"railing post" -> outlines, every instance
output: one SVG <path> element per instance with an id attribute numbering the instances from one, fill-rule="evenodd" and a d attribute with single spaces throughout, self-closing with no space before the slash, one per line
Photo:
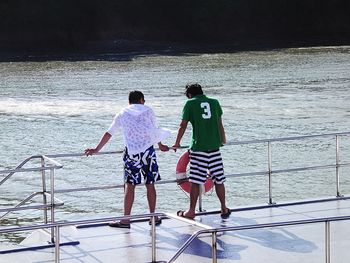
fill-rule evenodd
<path id="1" fill-rule="evenodd" d="M 41 171 L 42 179 L 42 186 L 43 204 L 45 205 L 44 210 L 44 223 L 47 224 L 48 222 L 47 209 L 46 204 L 47 206 L 47 199 L 46 192 L 47 190 L 46 185 L 45 170 L 43 170 Z M 44 168 L 45 166 L 45 160 L 42 155 L 41 158 L 41 167 Z"/>
<path id="2" fill-rule="evenodd" d="M 151 219 L 151 234 L 152 232 L 151 236 L 152 250 L 152 262 L 156 262 L 156 233 L 155 220 L 155 216 L 152 216 Z"/>
<path id="3" fill-rule="evenodd" d="M 55 229 L 55 263 L 59 263 L 60 261 L 60 239 L 59 226 L 56 226 Z"/>
<path id="4" fill-rule="evenodd" d="M 54 178 L 55 170 L 56 169 L 52 168 L 50 170 L 50 183 L 51 187 L 50 191 L 51 199 L 51 223 L 54 223 L 55 221 L 55 215 L 54 206 L 55 208 L 54 193 L 55 189 L 54 184 Z M 51 228 L 51 242 L 53 243 L 55 242 L 54 235 L 54 228 Z"/>
<path id="5" fill-rule="evenodd" d="M 272 154 L 271 143 L 272 142 L 268 141 L 268 175 L 269 199 L 269 204 L 273 204 L 272 195 Z"/>
<path id="6" fill-rule="evenodd" d="M 213 232 L 212 233 L 212 262 L 215 263 L 217 262 L 217 232 L 215 231 Z"/>
<path id="7" fill-rule="evenodd" d="M 328 221 L 325 221 L 325 261 L 326 263 L 330 263 L 330 221 L 326 220 Z"/>
<path id="8" fill-rule="evenodd" d="M 340 181 L 339 176 L 340 170 L 339 172 L 340 165 L 339 148 L 339 136 L 337 135 L 335 136 L 336 140 L 336 192 L 337 192 L 336 196 L 338 197 L 342 197 L 342 195 L 340 193 Z"/>

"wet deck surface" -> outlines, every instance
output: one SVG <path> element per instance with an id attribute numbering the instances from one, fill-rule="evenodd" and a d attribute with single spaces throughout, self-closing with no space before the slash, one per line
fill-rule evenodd
<path id="1" fill-rule="evenodd" d="M 320 222 L 315 224 L 256 229 L 222 233 L 218 233 L 217 250 L 217 262 L 267 262 L 300 263 L 325 262 L 325 224 Z M 124 229 L 112 228 L 105 225 L 95 227 L 81 228 L 69 227 L 62 229 L 61 242 L 70 241 L 80 241 L 78 245 L 61 247 L 60 261 L 72 263 L 81 262 L 121 263 L 126 262 L 151 262 L 151 228 L 146 221 L 131 224 L 131 229 Z M 195 221 L 213 228 L 250 225 L 308 219 L 350 215 L 350 200 L 331 201 L 306 204 L 264 208 L 233 212 L 229 219 L 223 220 L 219 214 L 214 214 L 197 216 Z M 195 232 L 201 229 L 193 224 L 174 219 L 163 219 L 163 223 L 156 228 L 156 260 L 165 262 L 172 258 L 184 242 Z M 348 263 L 350 256 L 350 221 L 331 222 L 331 262 Z M 212 262 L 211 241 L 211 234 L 205 234 L 195 240 L 175 262 Z M 25 262 L 54 262 L 54 248 L 6 254 L 0 255 L 0 263 Z M 38 244 L 33 236 L 27 242 L 26 246 L 31 246 L 30 242 Z"/>

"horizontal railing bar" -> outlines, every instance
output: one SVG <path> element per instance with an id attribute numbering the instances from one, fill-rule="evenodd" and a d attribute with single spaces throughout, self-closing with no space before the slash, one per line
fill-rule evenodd
<path id="1" fill-rule="evenodd" d="M 344 197 L 346 196 L 342 197 L 339 197 L 323 199 L 311 200 L 292 202 L 283 203 L 270 205 L 265 205 L 248 207 L 232 209 L 233 213 L 234 212 L 249 210 L 264 209 L 274 207 L 292 206 L 293 205 L 308 204 L 320 202 L 327 202 L 332 201 L 345 200 L 350 199 L 350 197 Z M 7 212 L 24 210 L 35 209 L 41 209 L 47 207 L 51 207 L 51 205 L 38 205 L 34 206 L 29 206 L 14 208 L 8 208 L 0 209 L 0 213 L 3 212 Z M 78 191 L 84 191 L 89 190 L 85 188 L 81 188 L 79 189 L 68 189 L 58 190 L 54 192 L 57 193 L 64 193 Z M 202 212 L 196 213 L 196 215 L 200 215 L 215 214 L 220 213 L 219 209 L 218 211 Z M 122 185 L 113 185 L 115 186 L 111 186 L 101 187 L 101 190 L 105 189 L 106 188 L 121 188 L 124 186 Z M 64 202 L 56 198 L 54 199 L 58 201 L 59 202 L 55 202 L 55 206 L 61 206 L 65 203 Z M 98 187 L 95 187 L 91 190 L 100 190 Z M 45 193 L 48 194 L 49 196 L 49 193 Z"/>
<path id="2" fill-rule="evenodd" d="M 310 135 L 301 136 L 285 137 L 274 138 L 257 140 L 237 141 L 228 142 L 228 143 L 224 145 L 230 145 L 251 144 L 256 143 L 273 142 L 280 141 L 295 140 L 311 138 L 322 137 L 338 136 L 345 135 L 350 135 L 350 132 L 341 132 L 339 133 L 330 133 L 326 134 Z M 85 153 L 63 153 L 61 154 L 47 154 L 43 156 L 45 156 L 50 158 L 67 157 L 78 157 L 85 156 Z M 96 155 L 117 154 L 123 153 L 123 149 L 118 151 L 112 151 L 100 152 L 93 155 Z M 27 162 L 31 159 L 37 158 L 41 158 L 43 155 L 33 155 L 22 162 L 20 166 Z M 181 149 L 187 148 L 190 146 L 182 146 L 178 148 Z M 13 170 L 5 170 L 6 172 L 11 171 L 15 171 Z M 5 173 L 4 171 L 0 171 L 0 173 Z M 171 147 L 169 148 L 173 149 L 175 148 Z M 160 149 L 155 149 L 158 150 Z"/>
<path id="3" fill-rule="evenodd" d="M 63 165 L 61 164 L 55 160 L 54 160 L 51 158 L 45 155 L 44 155 L 41 157 L 53 164 L 58 167 L 59 166 L 63 167 Z"/>
<path id="4" fill-rule="evenodd" d="M 62 154 L 46 154 L 45 156 L 49 157 L 50 158 L 55 158 L 72 157 L 82 157 L 87 155 L 84 153 L 64 153 Z M 102 155 L 115 154 L 119 154 L 123 153 L 123 150 L 118 150 L 120 151 L 109 151 L 101 152 L 93 154 L 94 155 Z"/>
<path id="5" fill-rule="evenodd" d="M 342 132 L 338 133 L 332 133 L 313 135 L 298 136 L 288 137 L 283 137 L 266 139 L 258 140 L 238 141 L 234 141 L 226 143 L 225 145 L 233 145 L 248 144 L 259 143 L 270 142 L 283 141 L 294 140 L 311 138 L 322 137 L 326 137 L 346 135 L 350 135 L 350 132 Z M 66 153 L 68 154 L 62 153 L 64 154 L 46 154 L 45 156 L 52 158 L 65 157 L 78 157 L 85 156 L 85 153 L 70 153 L 72 154 Z M 125 152 L 122 150 L 118 150 L 120 151 L 114 151 L 100 152 L 93 155 L 118 154 Z M 182 146 L 178 148 L 176 149 L 186 149 L 190 147 L 188 146 Z M 170 149 L 174 149 L 173 147 L 169 147 Z M 159 150 L 158 148 L 155 150 Z M 39 156 L 36 157 L 40 157 L 40 154 Z"/>
<path id="6" fill-rule="evenodd" d="M 241 173 L 229 174 L 225 174 L 226 177 L 242 177 L 249 176 L 264 175 L 268 174 L 268 171 L 262 171 L 260 172 L 255 172 Z"/>
<path id="7" fill-rule="evenodd" d="M 26 163 L 32 159 L 37 158 L 41 158 L 41 156 L 37 155 L 33 156 L 32 156 L 26 159 L 19 164 L 16 168 L 17 169 L 23 167 Z M 15 172 L 10 172 L 8 175 L 3 178 L 0 182 L 0 186 L 12 176 Z M 7 173 L 9 172 L 4 172 L 0 171 L 0 175 L 2 173 Z"/>
<path id="8" fill-rule="evenodd" d="M 329 222 L 338 221 L 343 221 L 350 220 L 350 215 L 348 216 L 343 216 L 329 217 L 319 218 L 305 219 L 288 221 L 269 223 L 258 224 L 242 226 L 224 227 L 213 229 L 207 229 L 199 230 L 198 232 L 206 233 L 219 232 L 236 231 L 245 230 L 249 230 L 263 228 L 275 227 L 286 226 L 305 225 L 308 224 L 321 223 L 329 221 Z"/>
<path id="9" fill-rule="evenodd" d="M 177 180 L 175 179 L 171 180 L 163 180 L 155 182 L 155 184 L 159 185 L 158 184 L 160 185 L 162 184 L 173 183 L 177 183 Z"/>
<path id="10" fill-rule="evenodd" d="M 121 184 L 119 185 L 103 186 L 89 187 L 81 188 L 65 189 L 61 189 L 55 190 L 55 193 L 67 193 L 71 192 L 88 191 L 100 190 L 113 189 L 123 188 L 125 184 Z M 302 168 L 293 168 L 281 170 L 273 170 L 272 173 L 274 174 L 281 173 L 294 172 L 308 170 L 313 170 L 331 168 L 335 167 L 337 165 L 325 165 L 323 166 L 314 166 Z M 269 171 L 263 171 L 261 172 L 240 173 L 234 174 L 229 174 L 225 176 L 227 177 L 243 177 L 248 176 L 263 175 L 267 175 Z M 158 185 L 172 183 L 177 183 L 176 179 L 172 180 L 164 180 L 156 182 L 154 183 Z M 341 166 L 350 166 L 350 162 L 345 164 L 338 165 Z M 144 186 L 144 183 L 139 184 Z"/>
<path id="11" fill-rule="evenodd" d="M 119 184 L 119 185 L 101 186 L 91 187 L 77 188 L 65 189 L 61 189 L 55 190 L 55 193 L 65 193 L 83 191 L 87 191 L 100 190 L 113 189 L 124 188 L 124 184 Z M 154 183 L 157 184 L 162 184 L 175 183 L 178 181 L 175 179 L 173 180 L 164 180 L 156 182 Z M 144 185 L 144 183 L 139 184 L 142 185 Z"/>
<path id="12" fill-rule="evenodd" d="M 44 193 L 42 192 L 34 192 L 28 196 L 20 202 L 14 207 L 12 208 L 17 208 L 22 206 L 24 204 L 30 200 L 34 197 L 38 195 L 42 195 Z M 0 209 L 0 212 L 5 212 L 4 214 L 0 216 L 0 219 L 3 218 L 11 212 L 11 210 L 7 209 L 6 211 L 2 211 L 2 209 Z"/>
<path id="13" fill-rule="evenodd" d="M 84 153 L 66 153 L 68 154 L 62 153 L 64 154 L 46 154 L 45 156 L 52 158 L 56 158 L 71 157 L 82 157 L 87 155 Z M 92 155 L 100 155 L 117 154 L 121 154 L 125 151 L 123 150 L 120 150 L 116 151 L 111 151 L 99 152 Z M 190 147 L 188 146 L 182 146 L 177 148 L 176 149 L 184 149 Z M 175 148 L 171 147 L 168 148 L 173 149 L 175 149 Z M 154 149 L 157 150 L 159 150 L 159 148 Z"/>
<path id="14" fill-rule="evenodd" d="M 272 170 L 271 172 L 272 174 L 283 173 L 294 172 L 299 171 L 312 170 L 323 169 L 332 168 L 336 167 L 336 164 L 332 165 L 313 166 L 307 167 L 303 167 L 284 169 L 276 170 Z M 263 175 L 267 175 L 268 173 L 268 171 L 262 171 L 260 172 L 239 173 L 231 174 L 224 175 L 227 177 L 243 177 L 248 176 Z M 341 167 L 350 166 L 350 163 L 342 163 L 344 164 L 339 164 L 338 167 Z"/>
<path id="15" fill-rule="evenodd" d="M 40 209 L 52 207 L 51 203 L 46 205 L 40 205 L 17 207 L 10 208 L 6 208 L 0 209 L 0 212 L 8 212 L 19 211 L 26 210 L 35 209 L 39 210 Z M 65 203 L 61 202 L 63 203 L 55 203 L 54 206 L 61 206 Z"/>
<path id="16" fill-rule="evenodd" d="M 164 213 L 153 213 L 149 214 L 144 214 L 125 216 L 108 217 L 104 218 L 87 219 L 83 220 L 67 221 L 56 222 L 52 223 L 35 225 L 19 227 L 4 228 L 0 228 L 0 234 L 5 233 L 9 233 L 25 231 L 40 229 L 43 229 L 55 227 L 62 227 L 76 225 L 82 225 L 98 223 L 103 223 L 116 220 L 129 219 L 136 219 L 149 218 L 155 216 L 162 217 L 166 217 L 168 216 Z"/>
<path id="17" fill-rule="evenodd" d="M 88 191 L 100 190 L 113 189 L 123 188 L 125 184 L 120 184 L 122 185 L 101 186 L 91 187 L 81 188 L 65 189 L 61 189 L 55 190 L 55 193 L 67 193 L 71 192 Z M 318 166 L 306 167 L 294 168 L 279 170 L 274 170 L 271 172 L 275 174 L 279 173 L 283 173 L 300 171 L 311 170 L 321 169 L 332 168 L 336 166 L 337 165 L 326 165 L 322 166 Z M 261 172 L 239 173 L 226 175 L 226 177 L 243 177 L 247 176 L 264 175 L 268 174 L 268 171 L 261 171 Z M 159 184 L 177 183 L 176 179 L 172 180 L 165 180 L 156 182 L 155 184 Z M 340 164 L 339 166 L 350 166 L 350 162 L 345 164 Z M 40 169 L 42 168 L 37 168 Z"/>
<path id="18" fill-rule="evenodd" d="M 349 200 L 350 196 L 343 196 L 341 197 L 335 197 L 319 199 L 314 199 L 298 201 L 280 203 L 276 203 L 264 205 L 241 207 L 230 209 L 232 213 L 237 212 L 247 211 L 256 210 L 260 210 L 274 208 L 286 207 L 291 206 L 302 205 L 320 203 L 328 202 L 332 202 L 342 200 Z M 221 210 L 212 210 L 214 211 L 210 211 L 200 212 L 196 213 L 196 216 L 217 214 L 221 213 Z"/>
<path id="19" fill-rule="evenodd" d="M 232 145 L 251 144 L 261 143 L 272 142 L 284 141 L 295 140 L 299 140 L 312 138 L 323 137 L 342 136 L 342 135 L 347 136 L 345 135 L 350 135 L 350 132 L 342 132 L 340 133 L 330 133 L 326 134 L 310 135 L 301 136 L 285 137 L 274 138 L 257 140 L 238 141 L 234 141 L 226 143 L 225 145 Z"/>
<path id="20" fill-rule="evenodd" d="M 179 221 L 183 221 L 183 222 L 191 224 L 192 226 L 196 226 L 204 229 L 213 229 L 213 227 L 206 225 L 194 220 L 183 217 L 180 217 L 176 215 L 168 213 L 165 213 L 165 214 L 168 218 L 172 218 L 175 219 Z"/>
<path id="21" fill-rule="evenodd" d="M 124 184 L 120 185 L 103 186 L 89 187 L 79 188 L 63 189 L 59 189 L 55 190 L 55 193 L 64 193 L 77 192 L 86 191 L 103 190 L 110 189 L 123 188 L 124 186 Z"/>
<path id="22" fill-rule="evenodd" d="M 177 216 L 173 216 L 167 213 L 163 213 L 157 212 L 157 213 L 123 216 L 100 218 L 91 219 L 68 221 L 56 222 L 52 223 L 19 227 L 4 228 L 0 228 L 0 233 L 5 233 L 18 232 L 38 229 L 42 229 L 54 227 L 63 227 L 67 226 L 88 224 L 101 223 L 115 220 L 130 219 L 137 219 L 146 218 L 154 216 L 163 217 L 167 217 L 171 216 L 173 219 L 182 220 Z M 194 235 L 198 234 L 217 232 L 237 231 L 271 227 L 275 227 L 293 225 L 300 225 L 316 223 L 320 223 L 328 221 L 339 221 L 350 220 L 350 216 L 337 216 L 335 217 L 327 217 L 317 218 L 286 221 L 270 223 L 257 224 L 242 226 L 225 227 L 215 228 L 211 228 L 208 226 L 204 225 L 204 229 L 197 231 Z M 197 225 L 199 226 L 203 224 Z"/>
<path id="23" fill-rule="evenodd" d="M 345 135 L 350 135 L 350 132 L 342 132 L 340 133 L 333 133 L 314 135 L 299 136 L 289 137 L 285 137 L 266 139 L 259 140 L 237 141 L 228 142 L 228 143 L 224 145 L 232 145 L 251 144 L 256 143 L 273 142 L 280 141 L 295 140 L 311 138 L 322 137 L 338 136 Z M 49 158 L 70 157 L 80 157 L 85 156 L 85 153 L 65 153 L 61 154 L 49 154 L 43 155 Z M 117 154 L 123 153 L 123 149 L 119 151 L 114 151 L 100 152 L 93 155 L 96 155 Z M 34 155 L 28 158 L 19 165 L 19 167 L 30 160 L 31 159 L 37 158 L 41 158 L 43 156 L 41 155 Z M 24 171 L 26 170 L 21 170 L 14 169 L 10 170 L 0 170 L 0 173 L 10 173 L 19 171 Z M 187 146 L 181 146 L 180 149 L 187 148 L 189 147 Z M 169 148 L 173 149 L 173 146 Z"/>
<path id="24" fill-rule="evenodd" d="M 63 168 L 63 166 L 57 166 L 53 165 L 55 166 L 44 167 L 30 168 L 22 168 L 10 170 L 1 170 L 0 173 L 10 173 L 25 172 L 29 172 L 42 171 L 46 170 L 59 169 Z"/>
<path id="25" fill-rule="evenodd" d="M 314 166 L 304 167 L 294 168 L 284 169 L 276 170 L 272 170 L 271 173 L 275 174 L 280 173 L 295 172 L 300 171 L 313 170 L 322 169 L 333 168 L 337 165 L 322 165 L 318 166 Z"/>

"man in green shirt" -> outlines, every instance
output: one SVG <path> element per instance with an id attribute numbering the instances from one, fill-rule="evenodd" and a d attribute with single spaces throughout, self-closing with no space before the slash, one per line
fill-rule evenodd
<path id="1" fill-rule="evenodd" d="M 231 212 L 226 206 L 225 201 L 225 188 L 224 183 L 226 179 L 224 174 L 221 154 L 219 149 L 226 141 L 225 133 L 221 116 L 223 112 L 219 103 L 216 99 L 210 98 L 203 94 L 202 87 L 198 84 L 186 85 L 186 96 L 190 99 L 186 102 L 182 112 L 182 118 L 175 143 L 173 147 L 176 148 L 180 147 L 180 142 L 187 128 L 188 122 L 192 124 L 193 131 L 190 146 L 190 169 L 189 182 L 191 183 L 190 194 L 190 208 L 186 211 L 179 210 L 177 215 L 192 219 L 195 217 L 195 211 L 196 205 L 199 195 L 199 187 L 206 182 L 208 171 L 214 183 L 217 195 L 221 205 L 221 218 L 228 218 Z"/>

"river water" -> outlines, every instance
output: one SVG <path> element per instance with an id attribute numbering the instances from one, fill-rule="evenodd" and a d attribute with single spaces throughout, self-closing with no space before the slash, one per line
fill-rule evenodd
<path id="1" fill-rule="evenodd" d="M 145 93 L 146 104 L 154 108 L 159 126 L 176 131 L 181 118 L 181 110 L 186 98 L 183 94 L 186 83 L 197 82 L 203 85 L 206 95 L 217 98 L 221 102 L 224 112 L 223 116 L 228 142 L 349 131 L 350 123 L 350 47 L 344 47 L 302 48 L 269 51 L 214 54 L 201 54 L 128 56 L 112 61 L 88 61 L 76 62 L 56 61 L 44 62 L 0 63 L 0 170 L 14 168 L 27 157 L 38 154 L 80 153 L 86 148 L 95 146 L 118 111 L 127 105 L 127 97 L 130 90 L 141 90 Z M 56 189 L 122 184 L 122 163 L 120 155 L 66 158 L 56 159 L 65 166 L 56 172 Z M 98 217 L 122 214 L 123 191 L 114 189 L 61 194 L 56 195 L 66 204 L 57 210 L 57 218 L 66 220 L 88 217 Z M 281 174 L 274 178 L 273 193 L 276 202 L 335 194 L 334 169 Z M 278 169 L 335 163 L 335 140 L 329 138 L 297 142 L 277 143 L 273 146 L 273 168 Z M 254 144 L 239 146 L 224 146 L 222 150 L 227 174 L 263 171 L 267 169 L 266 144 Z M 226 185 L 228 206 L 233 207 L 268 202 L 268 186 L 266 176 L 229 178 Z M 41 179 L 39 172 L 17 174 L 0 186 L 0 208 L 12 207 L 34 191 L 40 191 Z M 158 185 L 158 211 L 175 211 L 188 206 L 188 197 L 174 184 Z M 183 151 L 158 153 L 159 163 L 163 180 L 174 179 L 177 160 Z M 42 212 L 34 211 L 11 213 L 2 220 L 0 225 L 23 224 L 28 221 L 42 221 Z M 137 188 L 133 213 L 147 213 L 147 201 L 143 186 Z M 350 136 L 341 138 L 341 162 L 350 162 Z M 204 197 L 204 208 L 209 210 L 220 208 L 215 193 L 208 192 Z M 349 193 L 350 186 L 349 169 L 345 167 L 341 169 L 341 190 Z M 122 150 L 121 134 L 117 134 L 103 150 Z M 185 134 L 183 145 L 188 144 L 190 134 L 190 130 Z M 175 139 L 175 133 L 165 143 L 171 146 Z M 33 161 L 25 167 L 36 167 L 39 163 Z M 41 198 L 34 198 L 33 204 L 40 203 Z M 17 236 L 7 238 L 16 242 Z"/>

